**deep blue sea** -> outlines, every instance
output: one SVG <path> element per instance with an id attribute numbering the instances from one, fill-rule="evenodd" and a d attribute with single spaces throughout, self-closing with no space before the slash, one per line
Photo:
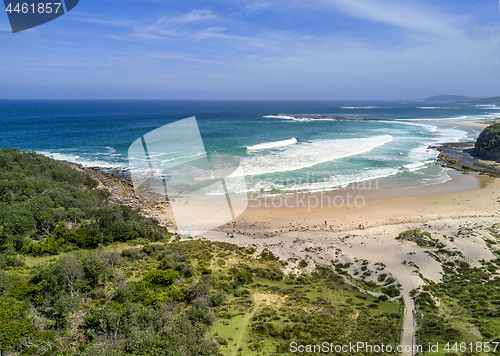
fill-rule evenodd
<path id="1" fill-rule="evenodd" d="M 411 186 L 440 183 L 449 179 L 447 171 L 434 163 L 437 156 L 436 150 L 429 150 L 427 146 L 445 142 L 464 141 L 476 139 L 479 132 L 472 129 L 426 121 L 492 119 L 500 116 L 500 108 L 496 106 L 461 104 L 431 104 L 423 102 L 299 101 L 0 101 L 0 148 L 16 147 L 39 152 L 57 159 L 73 161 L 89 166 L 119 167 L 126 168 L 128 164 L 127 152 L 130 145 L 144 134 L 175 121 L 196 116 L 206 151 L 240 156 L 249 191 L 267 194 L 308 190 L 313 191 L 331 190 L 351 184 L 378 178 L 390 186 Z M 380 119 L 384 121 L 340 121 L 332 118 L 337 116 Z"/>

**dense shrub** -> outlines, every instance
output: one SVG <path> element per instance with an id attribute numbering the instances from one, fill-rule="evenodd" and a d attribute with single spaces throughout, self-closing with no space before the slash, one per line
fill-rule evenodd
<path id="1" fill-rule="evenodd" d="M 34 255 L 56 255 L 69 245 L 85 248 L 90 248 L 116 241 L 126 241 L 136 239 L 146 239 L 150 241 L 157 241 L 168 235 L 165 229 L 159 226 L 153 220 L 142 217 L 137 210 L 124 206 L 110 204 L 109 199 L 112 193 L 102 189 L 97 189 L 97 182 L 88 175 L 75 170 L 68 165 L 38 154 L 14 149 L 0 149 L 0 247 L 0 255 L 5 250 L 9 249 Z"/>
<path id="2" fill-rule="evenodd" d="M 396 297 L 400 295 L 401 294 L 398 288 L 394 285 L 390 285 L 390 286 L 383 288 L 383 292 L 390 297 Z"/>
<path id="3" fill-rule="evenodd" d="M 487 127 L 482 131 L 477 140 L 475 146 L 475 150 L 478 155 L 483 156 L 490 158 L 496 159 L 500 158 L 500 123 L 496 123 Z"/>
<path id="4" fill-rule="evenodd" d="M 34 325 L 32 320 L 24 317 L 29 313 L 29 308 L 27 304 L 18 301 L 13 298 L 8 298 L 0 297 L 0 344 L 3 350 L 4 350 L 20 342 L 24 337 L 33 336 L 37 333 L 37 329 Z"/>
<path id="5" fill-rule="evenodd" d="M 169 269 L 167 270 L 155 270 L 148 272 L 148 274 L 144 277 L 144 281 L 151 284 L 155 285 L 166 286 L 170 286 L 175 280 L 175 279 L 179 277 L 179 273 L 175 271 Z"/>

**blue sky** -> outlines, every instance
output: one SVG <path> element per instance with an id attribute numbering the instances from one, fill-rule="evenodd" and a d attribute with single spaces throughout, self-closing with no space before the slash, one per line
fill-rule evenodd
<path id="1" fill-rule="evenodd" d="M 0 16 L 0 98 L 137 99 L 317 99 L 326 100 L 363 99 L 420 99 L 427 96 L 446 93 L 483 97 L 500 95 L 500 20 L 499 3 L 495 0 L 441 0 L 437 1 L 381 0 L 230 1 L 110 0 L 80 0 L 79 5 L 66 15 L 34 29 L 12 35 L 6 13 Z"/>

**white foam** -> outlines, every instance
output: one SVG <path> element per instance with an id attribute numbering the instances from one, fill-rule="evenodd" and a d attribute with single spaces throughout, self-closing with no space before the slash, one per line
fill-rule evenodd
<path id="1" fill-rule="evenodd" d="M 273 116 L 273 117 L 282 119 L 287 121 L 304 122 L 308 122 L 327 121 L 340 121 L 336 118 L 320 117 L 298 117 L 286 116 L 282 116 L 276 117 L 278 116 Z"/>
<path id="2" fill-rule="evenodd" d="M 467 132 L 456 128 L 440 128 L 437 132 L 434 138 L 426 140 L 421 146 L 411 149 L 408 156 L 410 163 L 403 166 L 406 169 L 411 172 L 415 172 L 429 164 L 434 162 L 439 154 L 436 150 L 427 148 L 432 144 L 437 144 L 451 142 L 458 142 L 467 137 Z"/>
<path id="3" fill-rule="evenodd" d="M 381 122 L 393 124 L 399 124 L 411 126 L 418 126 L 428 130 L 432 132 L 436 132 L 438 128 L 434 125 L 426 124 L 418 122 L 411 121 L 397 120 L 399 121 L 389 120 L 382 120 L 377 122 Z"/>
<path id="4" fill-rule="evenodd" d="M 411 172 L 414 172 L 421 169 L 421 168 L 425 167 L 426 163 L 424 162 L 415 162 L 410 164 L 404 165 L 404 168 Z"/>
<path id="5" fill-rule="evenodd" d="M 363 107 L 341 107 L 341 109 L 376 109 L 379 107 L 365 106 Z"/>
<path id="6" fill-rule="evenodd" d="M 454 117 L 442 118 L 436 118 L 418 119 L 424 121 L 428 120 L 437 121 L 470 121 L 485 120 L 498 118 L 500 116 L 500 112 L 495 112 L 497 113 L 493 113 L 478 115 L 466 115 Z"/>
<path id="7" fill-rule="evenodd" d="M 449 107 L 418 107 L 416 108 L 423 109 L 452 109 Z"/>
<path id="8" fill-rule="evenodd" d="M 287 115 L 267 115 L 262 117 L 266 118 L 270 118 L 287 119 L 296 119 L 295 117 Z"/>
<path id="9" fill-rule="evenodd" d="M 115 163 L 107 162 L 102 160 L 85 158 L 78 155 L 70 154 L 65 154 L 56 152 L 42 151 L 37 151 L 37 153 L 41 154 L 59 161 L 66 161 L 75 163 L 80 164 L 86 167 L 105 167 L 122 168 L 126 168 L 125 166 Z"/>
<path id="10" fill-rule="evenodd" d="M 366 181 L 388 177 L 399 173 L 399 169 L 395 168 L 378 168 L 376 169 L 369 169 L 351 174 L 344 174 L 332 176 L 327 180 L 319 182 L 299 184 L 284 188 L 283 191 L 303 191 L 305 190 L 312 193 L 335 189 L 336 188 L 343 188 L 355 183 L 361 183 Z"/>
<path id="11" fill-rule="evenodd" d="M 411 172 L 414 172 L 424 167 L 428 164 L 434 162 L 438 155 L 438 151 L 428 148 L 428 144 L 426 144 L 421 146 L 411 149 L 408 155 L 408 159 L 409 159 L 411 163 L 404 165 L 404 168 Z"/>
<path id="12" fill-rule="evenodd" d="M 248 151 L 249 150 L 259 150 L 272 149 L 296 144 L 297 143 L 297 139 L 295 138 L 291 138 L 291 139 L 279 141 L 272 142 L 268 142 L 255 145 L 246 147 Z"/>
<path id="13" fill-rule="evenodd" d="M 297 192 L 315 192 L 330 191 L 335 189 L 344 188 L 352 184 L 388 177 L 398 174 L 401 170 L 393 167 L 379 168 L 371 168 L 367 167 L 365 170 L 351 173 L 340 174 L 326 178 L 316 182 L 308 182 L 306 178 L 289 178 L 283 181 L 268 179 L 252 181 L 249 185 L 248 192 L 259 193 L 259 195 L 265 193 L 280 191 L 286 194 Z"/>
<path id="14" fill-rule="evenodd" d="M 436 144 L 437 143 L 458 142 L 463 139 L 467 137 L 467 132 L 456 128 L 443 128 L 438 131 L 438 135 L 439 137 L 435 139 Z"/>
<path id="15" fill-rule="evenodd" d="M 389 135 L 384 135 L 366 138 L 319 140 L 312 141 L 284 147 L 278 150 L 264 154 L 247 157 L 242 158 L 241 163 L 244 171 L 247 176 L 293 171 L 315 166 L 315 165 L 371 151 L 375 148 L 386 144 L 392 141 L 393 137 Z"/>
<path id="16" fill-rule="evenodd" d="M 479 105 L 475 105 L 475 107 L 486 109 L 496 109 L 500 108 L 496 105 L 490 104 L 477 104 Z"/>

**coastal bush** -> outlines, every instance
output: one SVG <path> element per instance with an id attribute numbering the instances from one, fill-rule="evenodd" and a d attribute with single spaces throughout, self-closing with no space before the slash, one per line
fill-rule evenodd
<path id="1" fill-rule="evenodd" d="M 308 266 L 308 262 L 305 260 L 303 259 L 299 262 L 298 267 L 300 268 L 304 268 Z"/>
<path id="2" fill-rule="evenodd" d="M 489 126 L 484 129 L 479 136 L 475 144 L 475 150 L 478 155 L 490 158 L 496 159 L 500 158 L 500 123 L 496 123 Z"/>
<path id="3" fill-rule="evenodd" d="M 23 338 L 36 335 L 38 331 L 31 319 L 26 317 L 29 312 L 29 308 L 27 303 L 20 302 L 12 298 L 8 298 L 0 297 L 0 347 L 4 350 L 20 342 Z"/>
<path id="4" fill-rule="evenodd" d="M 424 291 L 417 294 L 416 298 L 419 302 L 421 312 L 424 316 L 422 319 L 421 334 L 425 342 L 435 342 L 440 340 L 455 341 L 465 340 L 472 337 L 477 338 L 476 334 L 481 334 L 483 341 L 489 341 L 500 333 L 500 326 L 492 321 L 500 316 L 500 311 L 498 307 L 498 298 L 500 287 L 500 279 L 496 274 L 495 269 L 491 268 L 492 262 L 481 261 L 481 266 L 472 266 L 465 260 L 457 259 L 443 263 L 443 272 L 442 283 L 430 283 L 424 287 Z M 463 325 L 474 325 L 472 329 Z M 466 319 L 467 323 L 463 324 Z"/>
<path id="5" fill-rule="evenodd" d="M 155 285 L 166 286 L 170 286 L 175 280 L 179 276 L 178 272 L 169 269 L 167 270 L 155 270 L 148 272 L 148 274 L 144 277 L 144 281 L 151 284 Z"/>
<path id="6" fill-rule="evenodd" d="M 82 248 L 92 248 L 102 244 L 109 244 L 115 241 L 126 241 L 143 238 L 149 241 L 157 241 L 168 235 L 166 229 L 161 227 L 153 220 L 142 217 L 138 211 L 126 206 L 114 205 L 109 202 L 111 194 L 108 190 L 97 189 L 97 182 L 85 173 L 77 171 L 66 164 L 33 152 L 14 149 L 0 149 L 0 245 L 5 249 L 35 255 L 57 255 L 64 249 L 71 250 L 70 245 Z"/>
<path id="7" fill-rule="evenodd" d="M 417 245 L 422 246 L 430 246 L 432 247 L 436 245 L 436 242 L 432 240 L 431 235 L 429 232 L 424 232 L 419 229 L 411 229 L 400 233 L 398 236 L 399 239 L 404 240 L 415 242 Z"/>
<path id="8" fill-rule="evenodd" d="M 395 285 L 391 285 L 382 289 L 383 292 L 390 297 L 396 297 L 400 295 L 401 294 L 398 288 Z"/>

